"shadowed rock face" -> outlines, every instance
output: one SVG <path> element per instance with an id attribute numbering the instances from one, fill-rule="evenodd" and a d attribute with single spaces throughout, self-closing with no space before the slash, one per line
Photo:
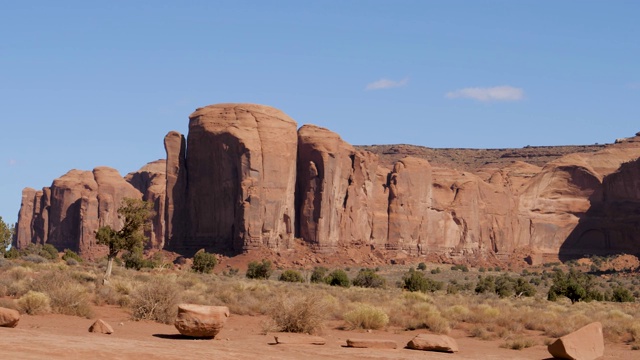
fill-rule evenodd
<path id="1" fill-rule="evenodd" d="M 246 104 L 220 104 L 197 109 L 190 117 L 188 139 L 176 132 L 169 132 L 164 140 L 167 158 L 149 164 L 124 179 L 112 168 L 96 168 L 93 172 L 72 170 L 41 191 L 24 189 L 15 245 L 25 247 L 30 243 L 51 243 L 59 249 L 70 248 L 90 255 L 96 248 L 93 232 L 102 224 L 119 225 L 116 211 L 123 197 L 141 197 L 154 203 L 156 214 L 149 235 L 152 247 L 170 249 L 188 254 L 201 248 L 232 253 L 263 247 L 274 249 L 291 248 L 294 234 L 316 251 L 331 252 L 342 247 L 365 247 L 403 251 L 417 255 L 438 254 L 455 257 L 508 255 L 524 253 L 568 258 L 586 254 L 637 253 L 640 235 L 640 136 L 620 140 L 613 144 L 582 148 L 571 154 L 567 146 L 553 154 L 548 148 L 494 150 L 482 167 L 481 150 L 464 149 L 460 152 L 452 148 L 430 160 L 439 149 L 416 150 L 409 146 L 394 146 L 391 156 L 384 151 L 376 154 L 348 144 L 336 134 L 324 128 L 306 124 L 296 131 L 296 122 L 280 111 L 266 106 Z M 462 161 L 461 166 L 450 166 L 454 158 L 444 160 L 447 154 L 459 156 L 471 154 L 477 158 Z M 503 159 L 527 159 L 531 151 L 538 155 L 532 163 Z M 543 158 L 551 159 L 540 167 Z"/>
<path id="2" fill-rule="evenodd" d="M 102 249 L 96 245 L 94 232 L 99 226 L 108 225 L 115 227 L 121 226 L 121 221 L 118 217 L 117 210 L 124 197 L 140 198 L 141 194 L 132 186 L 114 169 L 106 167 L 99 167 L 91 171 L 72 170 L 58 179 L 54 180 L 50 188 L 46 188 L 40 192 L 30 189 L 23 190 L 23 204 L 18 222 L 17 247 L 25 247 L 30 243 L 48 243 L 60 250 L 69 249 L 80 252 L 84 256 L 91 257 Z"/>
<path id="3" fill-rule="evenodd" d="M 155 214 L 152 219 L 151 226 L 145 233 L 150 242 L 148 246 L 152 248 L 159 249 L 163 248 L 165 243 L 166 224 L 164 215 L 166 204 L 166 186 L 167 182 L 166 175 L 166 171 L 167 165 L 165 160 L 157 160 L 146 165 L 139 170 L 129 174 L 124 178 L 142 194 L 142 200 L 147 201 L 153 204 L 153 210 Z"/>
<path id="4" fill-rule="evenodd" d="M 220 104 L 199 109 L 190 116 L 188 143 L 186 158 L 186 194 L 174 191 L 175 198 L 174 203 L 181 203 L 186 197 L 186 229 L 181 230 L 181 235 L 187 239 L 181 244 L 191 247 L 201 247 L 223 250 L 240 251 L 263 246 L 274 248 L 287 248 L 293 239 L 295 218 L 294 197 L 297 141 L 296 122 L 280 111 L 266 106 L 243 104 Z M 169 163 L 176 164 L 175 158 L 171 158 Z"/>

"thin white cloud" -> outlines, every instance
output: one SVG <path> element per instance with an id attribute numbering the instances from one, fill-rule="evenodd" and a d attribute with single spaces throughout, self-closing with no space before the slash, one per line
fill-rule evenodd
<path id="1" fill-rule="evenodd" d="M 376 81 L 368 84 L 364 90 L 377 90 L 393 88 L 402 87 L 406 86 L 409 82 L 409 78 L 405 78 L 401 80 L 397 81 L 392 80 L 384 78 Z"/>
<path id="2" fill-rule="evenodd" d="M 8 165 L 11 166 L 15 166 L 17 164 L 17 160 L 13 159 L 11 159 L 8 161 Z"/>
<path id="3" fill-rule="evenodd" d="M 494 101 L 517 101 L 524 98 L 524 93 L 523 89 L 505 85 L 501 86 L 483 88 L 477 87 L 465 88 L 446 93 L 446 97 L 451 99 L 460 98 L 467 98 L 485 102 Z"/>

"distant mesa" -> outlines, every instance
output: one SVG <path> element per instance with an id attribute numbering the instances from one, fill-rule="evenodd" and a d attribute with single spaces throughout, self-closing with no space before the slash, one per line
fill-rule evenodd
<path id="1" fill-rule="evenodd" d="M 266 106 L 250 104 L 219 104 L 200 108 L 190 115 L 188 136 L 172 131 L 164 139 L 167 160 L 157 160 L 124 177 L 112 168 L 98 167 L 92 171 L 72 170 L 41 190 L 24 188 L 14 244 L 21 249 L 32 243 L 53 245 L 60 250 L 72 249 L 91 259 L 105 254 L 105 248 L 96 244 L 93 233 L 101 225 L 121 226 L 116 211 L 124 196 L 152 201 L 156 215 L 147 234 L 153 249 L 165 249 L 188 255 L 201 248 L 229 255 L 260 249 L 284 250 L 293 248 L 297 238 L 316 253 L 332 253 L 339 249 L 362 248 L 398 252 L 416 256 L 434 255 L 447 258 L 507 258 L 515 254 L 537 259 L 562 259 L 589 254 L 637 253 L 640 243 L 640 134 L 605 145 L 530 147 L 519 149 L 437 149 L 408 145 L 352 146 L 327 129 L 312 125 L 300 126 L 282 111 Z"/>

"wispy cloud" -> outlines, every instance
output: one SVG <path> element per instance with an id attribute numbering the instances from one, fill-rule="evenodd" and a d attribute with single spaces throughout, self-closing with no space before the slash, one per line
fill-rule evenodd
<path id="1" fill-rule="evenodd" d="M 17 164 L 17 160 L 13 159 L 9 159 L 11 160 L 8 160 L 8 165 L 11 166 L 15 166 Z"/>
<path id="2" fill-rule="evenodd" d="M 409 78 L 405 78 L 401 80 L 397 81 L 392 80 L 384 78 L 370 83 L 366 86 L 365 90 L 377 90 L 393 88 L 402 87 L 406 86 L 409 82 Z"/>
<path id="3" fill-rule="evenodd" d="M 446 93 L 446 97 L 451 99 L 460 98 L 467 98 L 485 102 L 494 101 L 517 101 L 524 98 L 524 93 L 523 89 L 505 85 L 503 86 L 489 87 L 485 88 L 475 87 L 465 88 Z"/>
<path id="4" fill-rule="evenodd" d="M 632 83 L 628 84 L 628 88 L 634 90 L 640 90 L 640 82 L 635 82 L 637 83 Z"/>

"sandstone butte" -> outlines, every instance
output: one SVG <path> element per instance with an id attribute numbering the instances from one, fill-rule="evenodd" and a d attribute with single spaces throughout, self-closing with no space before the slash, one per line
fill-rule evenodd
<path id="1" fill-rule="evenodd" d="M 95 243 L 93 232 L 101 225 L 121 226 L 116 211 L 124 196 L 152 201 L 156 214 L 148 234 L 151 248 L 190 254 L 201 248 L 225 254 L 237 254 L 255 249 L 291 250 L 297 238 L 318 254 L 332 253 L 341 248 L 365 248 L 423 256 L 434 255 L 454 259 L 477 258 L 501 259 L 516 255 L 537 263 L 547 258 L 562 259 L 588 254 L 637 253 L 640 241 L 640 134 L 605 145 L 552 147 L 526 147 L 522 149 L 432 149 L 410 145 L 352 146 L 327 129 L 312 125 L 299 126 L 288 115 L 272 107 L 249 104 L 219 104 L 200 108 L 190 115 L 188 137 L 172 131 L 164 139 L 167 159 L 155 161 L 123 178 L 116 170 L 102 166 L 90 171 L 72 170 L 41 190 L 24 188 L 14 244 L 20 249 L 31 243 L 51 244 L 60 250 L 68 248 L 90 258 L 104 254 L 105 249 Z"/>

